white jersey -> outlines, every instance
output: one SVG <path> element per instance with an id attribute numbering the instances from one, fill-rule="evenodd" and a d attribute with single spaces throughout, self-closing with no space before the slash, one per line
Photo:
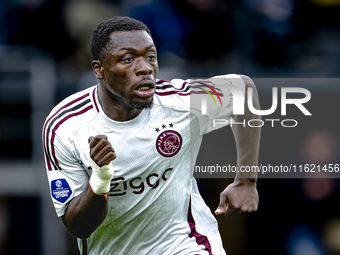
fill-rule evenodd
<path id="1" fill-rule="evenodd" d="M 225 254 L 215 219 L 199 194 L 196 182 L 191 173 L 202 141 L 202 135 L 214 129 L 213 124 L 214 117 L 229 119 L 232 112 L 231 95 L 229 90 L 216 90 L 209 86 L 204 90 L 189 90 L 190 83 L 182 80 L 164 81 L 158 79 L 153 106 L 144 110 L 134 119 L 124 122 L 117 122 L 107 117 L 103 111 L 97 97 L 97 85 L 68 97 L 54 108 L 46 120 L 43 130 L 43 143 L 51 195 L 58 217 L 63 216 L 69 202 L 81 193 L 87 185 L 92 172 L 88 156 L 89 152 L 88 137 L 101 134 L 105 134 L 115 150 L 116 158 L 112 163 L 115 169 L 108 198 L 108 213 L 102 224 L 85 240 L 77 239 L 81 254 L 115 254 L 164 255 L 169 254 L 186 255 L 191 254 L 218 255 Z M 211 89 L 223 99 L 224 104 L 205 115 L 201 115 L 199 106 L 189 107 L 193 96 L 199 96 Z M 244 83 L 240 76 L 223 76 L 229 83 L 232 77 L 234 83 Z"/>

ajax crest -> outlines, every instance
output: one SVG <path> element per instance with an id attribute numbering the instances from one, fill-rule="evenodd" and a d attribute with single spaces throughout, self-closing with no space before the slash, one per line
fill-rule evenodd
<path id="1" fill-rule="evenodd" d="M 156 141 L 156 146 L 157 150 L 162 156 L 167 157 L 171 157 L 177 154 L 179 151 L 182 145 L 182 139 L 181 135 L 177 132 L 172 130 L 169 130 L 162 132 L 158 137 Z"/>

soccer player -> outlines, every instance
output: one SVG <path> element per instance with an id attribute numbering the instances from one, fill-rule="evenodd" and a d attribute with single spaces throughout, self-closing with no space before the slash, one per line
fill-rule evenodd
<path id="1" fill-rule="evenodd" d="M 141 255 L 190 254 L 225 254 L 215 219 L 199 194 L 196 182 L 191 173 L 199 150 L 203 134 L 215 129 L 213 122 L 213 118 L 241 121 L 241 117 L 247 119 L 255 119 L 246 106 L 244 116 L 232 116 L 232 95 L 230 91 L 208 82 L 191 83 L 176 79 L 171 82 L 156 79 L 158 67 L 156 49 L 149 30 L 142 22 L 126 17 L 115 17 L 101 23 L 93 32 L 91 46 L 92 66 L 100 84 L 70 96 L 55 107 L 47 118 L 43 128 L 43 144 L 51 195 L 57 214 L 71 234 L 78 238 L 78 244 L 81 254 L 137 254 Z M 221 193 L 219 205 L 215 213 L 228 215 L 252 213 L 258 209 L 258 194 L 256 188 L 256 175 L 237 173 L 235 180 Z M 260 132 L 259 128 L 244 127 L 240 125 L 233 125 L 238 157 L 237 167 L 248 165 L 257 165 Z M 213 91 L 227 103 L 210 111 L 205 115 L 200 113 L 200 107 L 191 106 L 192 96 L 202 96 L 200 88 L 193 84 L 206 85 L 206 91 Z M 224 75 L 217 78 L 222 82 L 242 89 L 253 88 L 253 104 L 258 108 L 258 100 L 255 87 L 249 78 L 236 75 Z"/>

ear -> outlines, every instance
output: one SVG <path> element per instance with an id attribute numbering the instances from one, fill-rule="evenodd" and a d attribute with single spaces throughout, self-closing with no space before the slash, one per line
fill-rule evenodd
<path id="1" fill-rule="evenodd" d="M 93 60 L 91 63 L 92 67 L 94 70 L 95 74 L 98 79 L 103 79 L 104 77 L 104 71 L 102 63 L 100 60 Z"/>

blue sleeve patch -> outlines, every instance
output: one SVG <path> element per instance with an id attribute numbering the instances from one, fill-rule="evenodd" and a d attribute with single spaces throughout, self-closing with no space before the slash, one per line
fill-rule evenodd
<path id="1" fill-rule="evenodd" d="M 68 183 L 65 179 L 56 179 L 58 180 L 53 180 L 51 183 L 51 193 L 53 198 L 59 202 L 63 203 L 71 196 L 72 192 L 72 191 Z"/>

